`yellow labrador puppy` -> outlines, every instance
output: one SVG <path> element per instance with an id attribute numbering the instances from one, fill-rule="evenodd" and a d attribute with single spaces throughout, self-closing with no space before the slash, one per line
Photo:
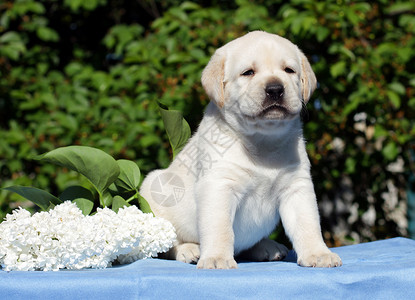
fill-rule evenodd
<path id="1" fill-rule="evenodd" d="M 197 267 L 225 269 L 238 267 L 233 256 L 243 253 L 254 260 L 281 260 L 287 253 L 287 248 L 267 238 L 281 219 L 287 235 L 292 242 L 301 266 L 325 267 L 336 267 L 342 264 L 340 257 L 328 249 L 322 238 L 315 193 L 310 175 L 310 163 L 306 153 L 300 117 L 300 112 L 309 99 L 316 86 L 316 78 L 304 54 L 291 42 L 277 35 L 255 31 L 230 42 L 215 52 L 202 74 L 202 84 L 211 101 L 207 108 L 199 128 L 185 147 L 166 170 L 157 170 L 150 173 L 142 184 L 141 195 L 147 199 L 155 214 L 170 221 L 176 229 L 179 243 L 169 252 L 173 258 L 188 263 L 197 262 Z"/>

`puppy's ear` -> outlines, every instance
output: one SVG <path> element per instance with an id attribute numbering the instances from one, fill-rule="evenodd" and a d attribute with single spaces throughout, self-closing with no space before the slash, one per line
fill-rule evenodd
<path id="1" fill-rule="evenodd" d="M 208 64 L 203 71 L 201 81 L 204 88 L 211 101 L 215 102 L 219 108 L 222 108 L 224 104 L 224 74 L 225 56 L 223 52 L 217 50 L 211 58 Z"/>
<path id="2" fill-rule="evenodd" d="M 317 80 L 309 62 L 304 54 L 300 51 L 301 63 L 301 68 L 302 68 L 301 72 L 302 94 L 303 99 L 306 104 L 309 100 L 317 85 Z"/>

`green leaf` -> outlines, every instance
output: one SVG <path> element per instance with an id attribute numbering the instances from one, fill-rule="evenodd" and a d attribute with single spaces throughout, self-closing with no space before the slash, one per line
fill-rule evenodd
<path id="1" fill-rule="evenodd" d="M 120 170 L 116 161 L 108 154 L 98 149 L 84 146 L 69 146 L 56 149 L 37 157 L 38 160 L 51 163 L 74 170 L 85 176 L 93 185 L 101 196 L 111 183 L 113 183 L 118 177 Z"/>
<path id="2" fill-rule="evenodd" d="M 405 86 L 402 84 L 398 82 L 394 82 L 388 85 L 389 90 L 393 91 L 398 94 L 401 95 L 405 95 L 406 91 Z"/>
<path id="3" fill-rule="evenodd" d="M 70 200 L 71 201 L 80 198 L 88 199 L 93 201 L 94 197 L 90 190 L 81 186 L 71 186 L 67 188 L 66 188 L 59 197 L 62 201 Z"/>
<path id="4" fill-rule="evenodd" d="M 356 13 L 352 8 L 347 8 L 349 9 L 345 9 L 345 14 L 347 18 L 353 25 L 357 25 L 359 23 L 360 19 L 358 15 Z"/>
<path id="5" fill-rule="evenodd" d="M 342 54 L 344 55 L 353 61 L 356 59 L 356 55 L 350 50 L 345 47 L 345 46 L 341 44 L 333 43 L 328 49 L 328 53 L 333 54 Z"/>
<path id="6" fill-rule="evenodd" d="M 120 169 L 120 173 L 117 180 L 114 182 L 116 186 L 122 190 L 126 191 L 130 191 L 137 190 L 139 186 L 140 182 L 140 170 L 138 166 L 135 162 L 129 160 L 125 160 L 121 159 L 122 160 L 117 160 L 117 163 Z"/>
<path id="7" fill-rule="evenodd" d="M 154 216 L 154 214 L 151 209 L 151 208 L 146 199 L 141 196 L 142 195 L 137 194 L 138 198 L 139 206 L 140 206 L 140 210 L 144 213 L 152 213 Z"/>
<path id="8" fill-rule="evenodd" d="M 400 2 L 390 5 L 386 10 L 387 13 L 393 15 L 400 14 L 404 12 L 409 12 L 415 9 L 415 4 L 411 1 L 407 1 L 403 2 Z"/>
<path id="9" fill-rule="evenodd" d="M 161 104 L 159 104 L 159 108 L 164 124 L 173 152 L 173 160 L 177 154 L 181 151 L 186 144 L 191 135 L 191 131 L 189 125 L 183 117 L 181 112 L 174 110 L 170 110 L 163 108 Z"/>
<path id="10" fill-rule="evenodd" d="M 330 67 L 330 72 L 333 77 L 337 77 L 345 73 L 346 69 L 346 62 L 344 61 L 340 61 L 334 64 Z"/>
<path id="11" fill-rule="evenodd" d="M 56 205 L 62 203 L 62 201 L 49 193 L 43 190 L 36 188 L 32 187 L 18 186 L 10 186 L 12 187 L 7 187 L 3 189 L 14 192 L 27 199 L 39 206 L 41 209 L 46 211 L 50 205 L 51 204 Z"/>
<path id="12" fill-rule="evenodd" d="M 400 97 L 396 92 L 389 90 L 387 91 L 387 95 L 390 101 L 394 107 L 398 109 L 401 105 L 401 101 Z"/>
<path id="13" fill-rule="evenodd" d="M 174 53 L 167 57 L 166 62 L 170 64 L 174 64 L 185 61 L 187 60 L 187 56 L 186 56 L 183 54 L 178 53 Z"/>
<path id="14" fill-rule="evenodd" d="M 357 161 L 353 158 L 350 157 L 346 159 L 345 164 L 345 169 L 346 173 L 350 174 L 354 174 L 356 170 L 356 167 Z"/>
<path id="15" fill-rule="evenodd" d="M 89 215 L 91 212 L 94 206 L 94 202 L 88 199 L 82 198 L 76 198 L 78 199 L 74 199 L 73 201 L 81 210 L 84 215 Z"/>
<path id="16" fill-rule="evenodd" d="M 196 10 L 200 9 L 200 6 L 197 4 L 193 2 L 189 1 L 187 1 L 183 2 L 180 6 L 181 6 L 181 9 L 186 10 Z"/>
<path id="17" fill-rule="evenodd" d="M 54 30 L 48 27 L 39 27 L 37 30 L 37 34 L 40 39 L 44 41 L 48 41 L 55 42 L 59 41 L 59 37 L 58 33 Z"/>
<path id="18" fill-rule="evenodd" d="M 113 199 L 113 198 L 110 192 L 108 191 L 104 193 L 101 199 L 101 205 L 104 207 L 110 207 L 112 205 Z"/>
<path id="19" fill-rule="evenodd" d="M 132 206 L 129 203 L 120 196 L 118 196 L 118 195 L 114 197 L 112 203 L 112 210 L 116 212 L 118 212 L 119 209 L 124 207 L 125 206 Z"/>
<path id="20" fill-rule="evenodd" d="M 316 31 L 316 35 L 318 42 L 321 42 L 325 40 L 330 34 L 330 30 L 328 28 L 320 26 L 321 27 L 318 27 Z"/>
<path id="21" fill-rule="evenodd" d="M 11 31 L 12 32 L 7 32 L 4 34 L 0 36 L 0 56 L 4 55 L 5 56 L 13 60 L 18 60 L 19 56 L 26 51 L 26 47 L 19 34 L 15 32 Z"/>
<path id="22" fill-rule="evenodd" d="M 388 132 L 382 125 L 378 124 L 375 125 L 374 137 L 377 139 L 381 137 L 385 137 L 388 136 Z"/>
<path id="23" fill-rule="evenodd" d="M 360 100 L 358 97 L 354 97 L 354 95 L 350 95 L 352 96 L 349 96 L 349 103 L 347 103 L 344 107 L 342 111 L 342 116 L 345 117 L 346 117 L 359 106 L 360 102 Z"/>
<path id="24" fill-rule="evenodd" d="M 390 142 L 382 149 L 382 153 L 387 160 L 392 161 L 394 160 L 399 153 L 399 150 L 395 142 Z"/>
<path id="25" fill-rule="evenodd" d="M 113 195 L 119 194 L 120 192 L 115 184 L 114 183 L 110 185 L 107 190 L 108 191 Z"/>
<path id="26" fill-rule="evenodd" d="M 17 32 L 11 31 L 9 32 L 7 32 L 0 36 L 0 43 L 3 44 L 15 42 L 20 42 L 22 41 L 20 36 Z"/>
<path id="27" fill-rule="evenodd" d="M 76 12 L 81 6 L 82 8 L 82 2 L 84 1 L 80 0 L 65 0 L 64 3 L 65 5 L 70 7 L 71 10 Z"/>

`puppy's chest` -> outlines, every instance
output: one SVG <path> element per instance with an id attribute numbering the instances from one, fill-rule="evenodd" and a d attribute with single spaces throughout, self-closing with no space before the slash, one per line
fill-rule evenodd
<path id="1" fill-rule="evenodd" d="M 264 177 L 258 177 L 249 184 L 243 192 L 236 196 L 239 197 L 239 204 L 235 216 L 234 225 L 233 227 L 235 235 L 235 251 L 238 252 L 253 246 L 258 240 L 270 234 L 277 224 L 279 220 L 278 205 L 279 207 L 279 198 L 278 196 L 279 190 L 276 186 L 274 180 Z"/>
<path id="2" fill-rule="evenodd" d="M 238 208 L 243 215 L 249 214 L 253 216 L 249 219 L 254 219 L 254 222 L 260 222 L 256 220 L 268 215 L 270 218 L 274 218 L 274 212 L 277 213 L 279 202 L 279 197 L 283 188 L 282 185 L 283 178 L 277 174 L 279 173 L 275 171 L 263 174 L 257 173 L 252 174 L 247 180 L 245 185 L 241 185 L 241 189 L 237 192 L 239 199 L 239 203 Z"/>
<path id="3" fill-rule="evenodd" d="M 264 174 L 256 174 L 250 177 L 247 181 L 248 182 L 241 190 L 242 196 L 241 194 L 243 200 L 241 204 L 241 207 L 247 206 L 249 208 L 253 208 L 255 207 L 260 210 L 264 209 L 266 210 L 271 208 L 276 209 L 278 205 L 278 195 L 282 187 L 281 183 L 282 179 L 278 176 L 277 172 L 273 172 L 273 174 L 267 174 L 270 176 L 264 176 Z"/>

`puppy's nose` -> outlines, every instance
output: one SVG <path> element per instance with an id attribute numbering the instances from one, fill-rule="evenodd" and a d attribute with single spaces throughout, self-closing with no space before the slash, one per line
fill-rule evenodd
<path id="1" fill-rule="evenodd" d="M 266 85 L 265 91 L 268 99 L 272 101 L 277 101 L 281 100 L 284 94 L 284 89 L 283 85 L 279 84 L 271 84 L 267 86 Z"/>

